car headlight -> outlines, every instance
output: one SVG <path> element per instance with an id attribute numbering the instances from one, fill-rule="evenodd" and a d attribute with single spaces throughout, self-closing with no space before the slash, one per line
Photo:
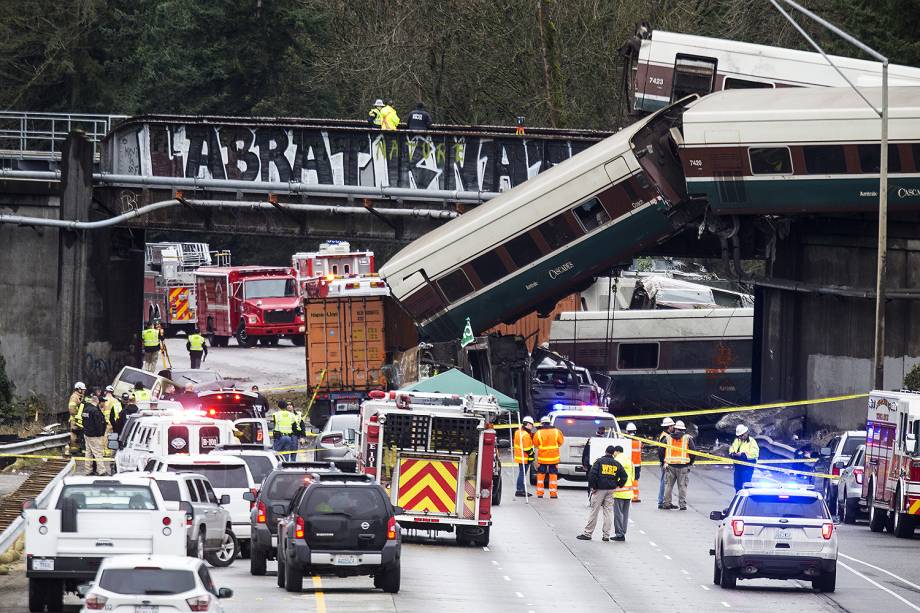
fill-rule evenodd
<path id="1" fill-rule="evenodd" d="M 248 315 L 247 320 L 248 318 L 248 323 L 252 324 L 256 324 L 258 321 L 258 317 L 254 315 Z"/>

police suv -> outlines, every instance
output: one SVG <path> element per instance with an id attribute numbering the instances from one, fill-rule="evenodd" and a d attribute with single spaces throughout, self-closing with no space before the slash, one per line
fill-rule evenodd
<path id="1" fill-rule="evenodd" d="M 814 588 L 828 593 L 835 590 L 838 547 L 835 526 L 822 495 L 809 489 L 768 485 L 739 490 L 726 510 L 711 512 L 710 519 L 720 522 L 715 539 L 715 547 L 709 551 L 714 557 L 713 583 L 727 589 L 734 588 L 738 579 L 798 579 L 811 580 Z"/>

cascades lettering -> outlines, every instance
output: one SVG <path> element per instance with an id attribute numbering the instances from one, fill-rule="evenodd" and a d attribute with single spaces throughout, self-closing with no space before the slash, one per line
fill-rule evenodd
<path id="1" fill-rule="evenodd" d="M 554 280 L 560 276 L 564 273 L 574 269 L 574 264 L 571 262 L 567 262 L 556 268 L 549 269 L 548 273 L 549 277 Z"/>

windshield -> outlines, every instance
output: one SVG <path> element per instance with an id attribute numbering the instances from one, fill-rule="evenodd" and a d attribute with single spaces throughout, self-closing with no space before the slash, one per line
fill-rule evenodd
<path id="1" fill-rule="evenodd" d="M 272 471 L 274 467 L 270 459 L 264 456 L 252 455 L 243 455 L 238 456 L 245 461 L 251 472 L 253 479 L 256 483 L 261 483 L 268 474 Z"/>
<path id="2" fill-rule="evenodd" d="M 248 280 L 244 282 L 244 299 L 296 296 L 294 279 L 280 277 L 275 279 Z"/>
<path id="3" fill-rule="evenodd" d="M 324 429 L 325 432 L 343 432 L 345 440 L 350 443 L 356 441 L 356 431 L 358 423 L 358 415 L 334 415 L 330 417 L 329 421 Z"/>
<path id="4" fill-rule="evenodd" d="M 565 417 L 557 417 L 553 424 L 557 428 L 567 437 L 592 437 L 597 435 L 598 428 L 614 429 L 616 422 L 614 418 L 608 418 L 592 416 L 567 416 Z"/>
<path id="5" fill-rule="evenodd" d="M 840 453 L 842 455 L 851 455 L 855 453 L 859 446 L 865 444 L 865 436 L 852 435 L 847 437 L 843 445 L 843 448 Z"/>
<path id="6" fill-rule="evenodd" d="M 746 497 L 736 514 L 742 516 L 815 519 L 827 519 L 828 517 L 825 506 L 817 497 L 811 496 L 781 495 L 751 495 Z"/>
<path id="7" fill-rule="evenodd" d="M 168 466 L 168 472 L 194 472 L 205 476 L 211 484 L 214 489 L 241 488 L 249 488 L 249 485 L 246 473 L 246 467 L 239 465 L 206 465 L 202 464 L 186 465 L 178 465 L 172 464 Z"/>
<path id="8" fill-rule="evenodd" d="M 290 502 L 293 498 L 299 489 L 309 482 L 310 478 L 304 473 L 282 473 L 273 478 L 268 487 L 265 494 L 266 498 L 274 502 L 279 501 Z"/>
<path id="9" fill-rule="evenodd" d="M 142 371 L 124 369 L 119 376 L 119 382 L 129 384 L 132 389 L 138 381 L 141 383 L 145 389 L 152 389 L 152 387 L 157 380 L 155 375 Z"/>
<path id="10" fill-rule="evenodd" d="M 73 500 L 76 505 L 77 509 L 94 510 L 156 510 L 157 506 L 150 488 L 146 486 L 114 484 L 109 485 L 95 484 L 68 485 L 64 487 L 56 508 L 61 509 L 65 500 Z"/>
<path id="11" fill-rule="evenodd" d="M 571 372 L 565 369 L 539 369 L 536 374 L 536 378 L 539 383 L 560 386 L 576 385 L 576 381 L 573 377 Z"/>
<path id="12" fill-rule="evenodd" d="M 198 385 L 218 382 L 222 381 L 219 373 L 205 370 L 192 370 L 186 371 L 172 370 L 169 379 L 174 382 L 179 384 L 183 389 L 187 384 Z"/>
<path id="13" fill-rule="evenodd" d="M 376 519 L 387 513 L 382 496 L 376 489 L 368 487 L 345 487 L 325 487 L 315 488 L 306 501 L 306 516 L 343 514 L 353 519 Z"/>
<path id="14" fill-rule="evenodd" d="M 102 589 L 119 594 L 150 595 L 158 594 L 167 595 L 192 591 L 196 586 L 194 572 L 183 570 L 169 570 L 157 568 L 135 568 L 131 569 L 110 569 L 103 571 L 99 584 Z"/>

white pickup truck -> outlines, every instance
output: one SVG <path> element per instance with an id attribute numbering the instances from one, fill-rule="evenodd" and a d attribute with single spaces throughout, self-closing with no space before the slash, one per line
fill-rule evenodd
<path id="1" fill-rule="evenodd" d="M 64 592 L 76 592 L 78 585 L 94 578 L 104 557 L 129 554 L 185 556 L 186 552 L 185 511 L 169 510 L 158 488 L 153 487 L 149 478 L 124 475 L 114 477 L 66 477 L 55 487 L 45 508 L 37 508 L 27 503 L 24 508 L 25 532 L 26 574 L 29 580 L 29 611 L 60 611 Z"/>

